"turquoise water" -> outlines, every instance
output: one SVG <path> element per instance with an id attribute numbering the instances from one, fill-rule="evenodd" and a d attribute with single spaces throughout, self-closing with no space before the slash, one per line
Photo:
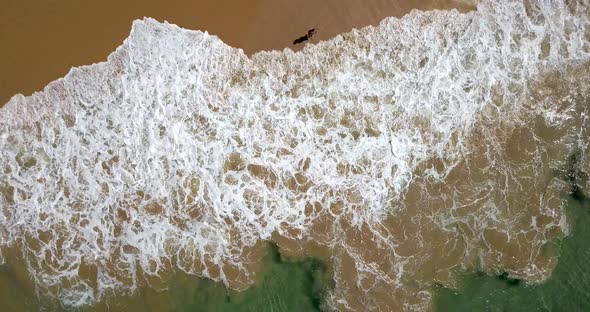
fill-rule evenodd
<path id="1" fill-rule="evenodd" d="M 450 311 L 590 311 L 590 198 L 585 197 L 578 192 L 569 197 L 568 214 L 569 220 L 572 225 L 572 233 L 560 242 L 559 261 L 550 278 L 545 283 L 538 285 L 529 285 L 516 279 L 512 279 L 505 274 L 491 276 L 481 272 L 464 274 L 461 288 L 458 292 L 444 288 L 439 288 L 439 295 L 435 305 L 437 311 L 441 312 Z"/>

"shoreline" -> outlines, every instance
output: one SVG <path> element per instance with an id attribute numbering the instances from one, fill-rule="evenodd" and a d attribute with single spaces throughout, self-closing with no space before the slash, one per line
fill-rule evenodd
<path id="1" fill-rule="evenodd" d="M 499 278 L 535 282 L 547 279 L 557 258 L 547 244 L 570 233 L 561 196 L 571 188 L 553 174 L 566 172 L 571 182 L 571 165 L 564 170 L 560 162 L 579 163 L 571 144 L 590 127 L 585 118 L 590 53 L 577 43 L 584 40 L 587 12 L 546 4 L 538 9 L 546 13 L 558 8 L 567 22 L 555 28 L 550 18 L 539 19 L 546 24 L 529 40 L 508 48 L 500 38 L 520 38 L 540 29 L 525 5 L 496 5 L 490 2 L 480 6 L 481 12 L 461 14 L 456 11 L 414 12 L 401 18 L 388 18 L 375 28 L 370 26 L 303 48 L 303 52 L 260 52 L 251 56 L 218 37 L 148 18 L 134 23 L 130 37 L 103 62 L 71 69 L 68 75 L 49 84 L 43 94 L 15 98 L 1 112 L 5 166 L 0 199 L 5 204 L 6 231 L 0 235 L 7 258 L 19 255 L 6 249 L 19 248 L 37 288 L 59 297 L 65 306 L 78 306 L 119 288 L 133 290 L 145 281 L 151 288 L 152 277 L 178 270 L 218 280 L 234 290 L 250 284 L 260 268 L 259 243 L 270 239 L 290 258 L 329 256 L 335 287 L 326 304 L 335 309 L 427 309 L 432 301 L 431 285 L 457 286 L 456 268 L 473 268 L 507 273 Z M 541 54 L 544 38 L 549 38 L 553 53 Z M 567 38 L 562 35 L 570 24 L 578 26 Z M 506 60 L 524 60 L 507 69 Z M 567 45 L 567 55 L 555 50 Z"/>
<path id="2" fill-rule="evenodd" d="M 229 0 L 217 1 L 209 0 L 201 1 L 197 4 L 182 0 L 177 0 L 164 6 L 151 0 L 140 2 L 133 0 L 123 5 L 113 0 L 101 1 L 88 9 L 70 0 L 49 3 L 36 0 L 34 5 L 13 0 L 9 1 L 0 15 L 0 40 L 6 46 L 0 53 L 0 64 L 6 77 L 0 84 L 0 108 L 15 95 L 20 94 L 27 96 L 41 90 L 51 82 L 65 76 L 71 68 L 106 61 L 108 56 L 119 46 L 129 34 L 131 21 L 149 16 L 159 21 L 167 21 L 184 29 L 205 31 L 220 38 L 227 45 L 241 49 L 249 56 L 260 51 L 280 51 L 288 47 L 295 51 L 301 50 L 307 43 L 293 46 L 292 41 L 315 27 L 319 31 L 308 43 L 315 43 L 333 38 L 339 34 L 370 25 L 376 25 L 386 17 L 402 17 L 412 10 L 457 9 L 464 12 L 474 9 L 474 6 L 458 0 L 405 1 L 393 0 L 372 0 L 361 3 L 351 0 L 339 1 L 331 0 L 318 4 L 310 0 L 291 3 L 284 1 L 258 0 L 247 4 L 235 3 Z M 103 16 L 110 16 L 107 24 Z"/>

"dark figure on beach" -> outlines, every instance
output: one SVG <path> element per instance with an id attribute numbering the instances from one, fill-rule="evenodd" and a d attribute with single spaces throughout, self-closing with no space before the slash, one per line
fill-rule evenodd
<path id="1" fill-rule="evenodd" d="M 293 41 L 293 45 L 298 44 L 308 40 L 312 38 L 313 35 L 315 35 L 315 29 L 310 29 L 307 34 Z"/>

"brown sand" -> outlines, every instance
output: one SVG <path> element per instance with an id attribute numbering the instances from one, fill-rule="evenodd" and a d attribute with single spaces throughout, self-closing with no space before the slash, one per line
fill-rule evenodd
<path id="1" fill-rule="evenodd" d="M 299 49 L 304 45 L 292 46 L 293 40 L 307 33 L 309 28 L 316 28 L 318 32 L 311 42 L 327 39 L 355 28 L 377 23 L 387 16 L 401 16 L 415 8 L 424 10 L 456 8 L 466 10 L 473 8 L 464 0 L 300 0 L 296 1 L 278 0 L 258 0 L 246 1 L 224 0 L 175 0 L 171 1 L 139 0 L 118 1 L 114 0 L 91 1 L 61 0 L 4 0 L 0 12 L 0 67 L 2 71 L 0 82 L 0 107 L 18 92 L 27 95 L 42 88 L 50 82 L 65 75 L 71 67 L 103 61 L 128 36 L 132 20 L 147 16 L 177 24 L 183 28 L 205 30 L 222 38 L 227 44 L 244 49 L 248 55 L 260 50 L 282 49 L 288 47 Z"/>
<path id="2" fill-rule="evenodd" d="M 0 15 L 0 66 L 3 76 L 0 82 L 0 106 L 16 93 L 29 94 L 44 87 L 49 82 L 65 75 L 71 67 L 103 61 L 128 35 L 132 20 L 147 16 L 177 24 L 183 28 L 206 30 L 233 46 L 241 48 L 248 54 L 263 50 L 273 50 L 288 47 L 298 50 L 305 45 L 292 46 L 292 41 L 306 33 L 309 28 L 317 28 L 317 34 L 310 43 L 328 39 L 338 34 L 352 29 L 377 23 L 387 16 L 402 16 L 415 8 L 424 10 L 456 8 L 469 11 L 472 7 L 457 0 L 326 0 L 322 1 L 308 0 L 291 1 L 283 0 L 259 0 L 251 1 L 209 0 L 192 1 L 184 0 L 166 1 L 143 0 L 86 2 L 67 0 L 5 0 Z M 293 241 L 277 235 L 273 236 L 283 252 L 295 258 L 310 255 L 322 258 L 333 256 L 340 260 L 335 269 L 344 273 L 339 278 L 342 289 L 351 293 L 362 292 L 354 284 L 357 272 L 349 254 L 341 250 L 330 252 L 321 244 L 333 236 L 332 220 L 320 220 L 314 225 L 315 235 L 303 242 Z M 381 270 L 396 273 L 394 269 L 379 261 L 384 255 L 379 253 L 371 234 L 366 228 L 354 232 L 349 224 L 342 224 L 341 228 L 349 230 L 347 242 L 358 251 L 374 251 L 360 255 L 369 262 L 379 264 Z M 229 266 L 224 273 L 229 276 L 234 289 L 244 288 L 252 283 L 251 277 L 241 275 Z M 271 188 L 278 179 L 266 172 L 264 167 L 251 164 L 244 168 L 261 179 Z M 289 188 L 296 192 L 305 192 L 309 187 L 304 172 L 286 180 Z M 96 269 L 91 264 L 81 269 L 80 276 L 92 283 L 96 279 Z M 262 252 L 257 249 L 248 261 L 253 272 Z M 227 169 L 231 170 L 243 166 L 238 156 L 228 162 Z M 447 279 L 448 269 L 439 275 L 421 277 L 426 281 Z M 392 289 L 384 285 L 377 285 L 383 293 L 384 298 L 390 298 Z M 375 298 L 385 306 L 392 307 L 400 302 Z M 410 243 L 406 249 L 400 246 L 400 252 L 412 253 L 417 247 Z M 321 204 L 314 203 L 315 210 L 322 210 Z M 375 283 L 370 275 L 364 282 Z M 220 272 L 209 272 L 214 278 Z M 157 281 L 145 281 L 156 286 Z M 368 244 L 373 248 L 361 248 Z M 354 303 L 362 305 L 361 301 Z"/>
<path id="3" fill-rule="evenodd" d="M 342 212 L 342 202 L 337 202 L 328 206 L 321 203 L 309 203 L 306 212 L 320 214 L 306 239 L 296 240 L 276 234 L 272 236 L 283 254 L 296 258 L 312 255 L 321 258 L 332 258 L 337 290 L 347 294 L 349 305 L 359 311 L 367 308 L 365 289 L 371 288 L 370 299 L 372 308 L 384 310 L 402 310 L 401 303 L 419 306 L 430 300 L 422 290 L 436 283 L 448 286 L 454 286 L 453 271 L 458 268 L 482 268 L 491 272 L 508 271 L 514 276 L 543 281 L 554 264 L 555 254 L 547 243 L 565 235 L 554 221 L 560 219 L 559 203 L 552 205 L 538 202 L 539 194 L 556 201 L 560 198 L 559 189 L 552 190 L 551 169 L 548 164 L 541 168 L 530 166 L 538 153 L 559 160 L 566 157 L 548 147 L 554 141 L 550 138 L 532 145 L 532 137 L 544 138 L 550 132 L 546 124 L 539 124 L 534 127 L 517 127 L 513 125 L 497 125 L 493 115 L 490 120 L 482 120 L 469 145 L 472 152 L 469 158 L 451 171 L 444 184 L 417 178 L 409 189 L 403 204 L 405 208 L 394 217 L 387 218 L 373 229 L 353 226 L 347 216 L 337 220 L 331 219 L 325 211 Z M 237 18 L 224 11 L 213 17 L 207 26 L 192 25 L 169 17 L 162 11 L 150 15 L 162 20 L 167 19 L 184 27 L 196 29 L 208 29 L 232 45 L 242 47 L 248 53 L 262 49 L 278 49 L 290 45 L 291 41 L 313 26 L 320 31 L 313 41 L 325 39 L 348 29 L 376 22 L 385 15 L 402 14 L 412 8 L 410 4 L 394 7 L 394 3 L 384 1 L 361 7 L 328 5 L 327 1 L 315 6 L 298 4 L 287 10 L 283 1 L 263 6 L 261 1 L 256 5 L 245 8 L 231 7 L 240 14 Z M 289 176 L 278 176 L 260 164 L 245 164 L 239 154 L 231 154 L 225 164 L 225 172 L 244 170 L 264 182 L 270 190 L 280 185 L 296 193 L 305 193 L 312 183 L 304 173 L 309 166 L 306 161 L 301 164 L 302 171 Z M 248 286 L 253 281 L 233 267 L 224 267 L 223 271 L 231 280 L 231 286 L 238 289 Z M 500 222 L 489 216 L 485 216 L 480 202 L 473 200 L 481 198 L 498 204 L 497 213 L 502 219 L 514 222 Z M 532 82 L 536 89 L 557 94 L 567 94 L 566 90 L 559 89 L 563 84 L 552 84 L 542 80 Z M 390 283 L 401 273 L 394 265 L 402 258 L 410 258 L 405 267 L 404 288 Z M 349 248 L 329 250 L 325 247 L 341 232 L 342 240 Z M 262 254 L 259 246 L 255 246 L 249 255 L 248 263 L 254 266 Z M 352 209 L 362 209 L 353 199 L 358 196 L 351 192 L 336 195 L 354 204 Z M 81 278 L 96 279 L 93 267 L 82 269 Z M 422 176 L 419 171 L 442 165 L 439 158 L 418 169 L 416 176 Z M 363 272 L 356 259 L 368 264 L 380 274 Z M 436 226 L 444 217 L 454 221 L 443 228 Z M 491 155 L 487 141 L 499 142 Z M 162 212 L 158 205 L 147 209 L 156 215 Z M 315 11 L 297 11 L 299 7 L 313 7 Z M 497 161 L 507 167 L 496 168 L 491 163 Z M 214 278 L 221 274 L 218 270 L 208 272 Z M 389 238 L 399 244 L 395 246 L 387 246 Z M 348 174 L 349 169 L 342 164 L 342 175 Z M 379 8 L 387 6 L 392 10 L 389 14 Z M 127 23 L 121 34 L 124 38 L 129 27 Z M 117 41 L 103 55 L 107 54 L 121 41 Z M 444 195 L 456 192 L 452 200 Z M 535 218 L 535 226 L 531 225 L 530 218 Z M 289 25 L 281 28 L 274 23 Z M 349 123 L 343 120 L 342 125 L 349 127 Z M 531 272 L 531 265 L 539 270 Z M 205 266 L 214 268 L 209 261 Z M 517 233 L 511 237 L 505 233 Z M 488 190 L 489 181 L 494 183 Z M 298 233 L 289 233 L 293 238 Z M 447 5 L 437 2 L 436 6 Z"/>

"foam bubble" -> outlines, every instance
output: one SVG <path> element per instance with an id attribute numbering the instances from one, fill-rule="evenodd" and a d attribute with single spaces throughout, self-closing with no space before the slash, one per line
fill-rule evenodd
<path id="1" fill-rule="evenodd" d="M 421 180 L 445 182 L 451 172 L 473 154 L 477 128 L 521 124 L 536 113 L 524 105 L 531 80 L 541 74 L 589 61 L 588 12 L 584 3 L 570 7 L 561 2 L 483 1 L 476 12 L 461 14 L 455 11 L 413 12 L 401 19 L 387 18 L 380 25 L 353 31 L 295 53 L 289 50 L 257 53 L 250 58 L 207 33 L 187 30 L 148 18 L 134 22 L 130 37 L 103 63 L 71 69 L 68 75 L 29 97 L 15 96 L 0 111 L 1 206 L 0 244 L 4 246 L 18 245 L 37 286 L 74 307 L 101 299 L 108 289 L 137 289 L 139 281 L 138 270 L 153 277 L 171 268 L 231 283 L 228 266 L 251 278 L 251 272 L 242 259 L 246 250 L 276 232 L 285 237 L 302 238 L 311 233 L 316 214 L 306 214 L 306 206 L 319 201 L 326 207 L 341 201 L 344 208 L 321 212 L 360 228 L 365 225 L 375 236 L 383 219 L 405 214 L 408 191 Z M 382 281 L 399 286 L 411 257 L 401 257 L 400 240 L 387 243 L 397 260 L 393 274 L 377 270 L 359 256 L 354 259 L 358 269 L 370 276 L 382 275 Z M 481 196 L 483 217 L 478 226 L 482 231 L 494 222 L 504 223 L 512 218 L 495 198 Z M 562 124 L 572 113 L 548 106 L 541 113 L 549 124 Z M 85 278 L 81 272 L 87 267 L 97 268 L 93 277 Z M 333 238 L 329 247 L 340 248 L 345 239 Z M 334 291 L 334 302 L 345 299 L 341 288 Z M 430 300 L 427 294 L 415 305 L 421 307 Z M 448 219 L 432 223 L 444 229 Z M 555 212 L 563 228 L 565 217 Z M 482 143 L 492 150 L 496 141 Z M 449 213 L 457 221 L 456 206 Z"/>

